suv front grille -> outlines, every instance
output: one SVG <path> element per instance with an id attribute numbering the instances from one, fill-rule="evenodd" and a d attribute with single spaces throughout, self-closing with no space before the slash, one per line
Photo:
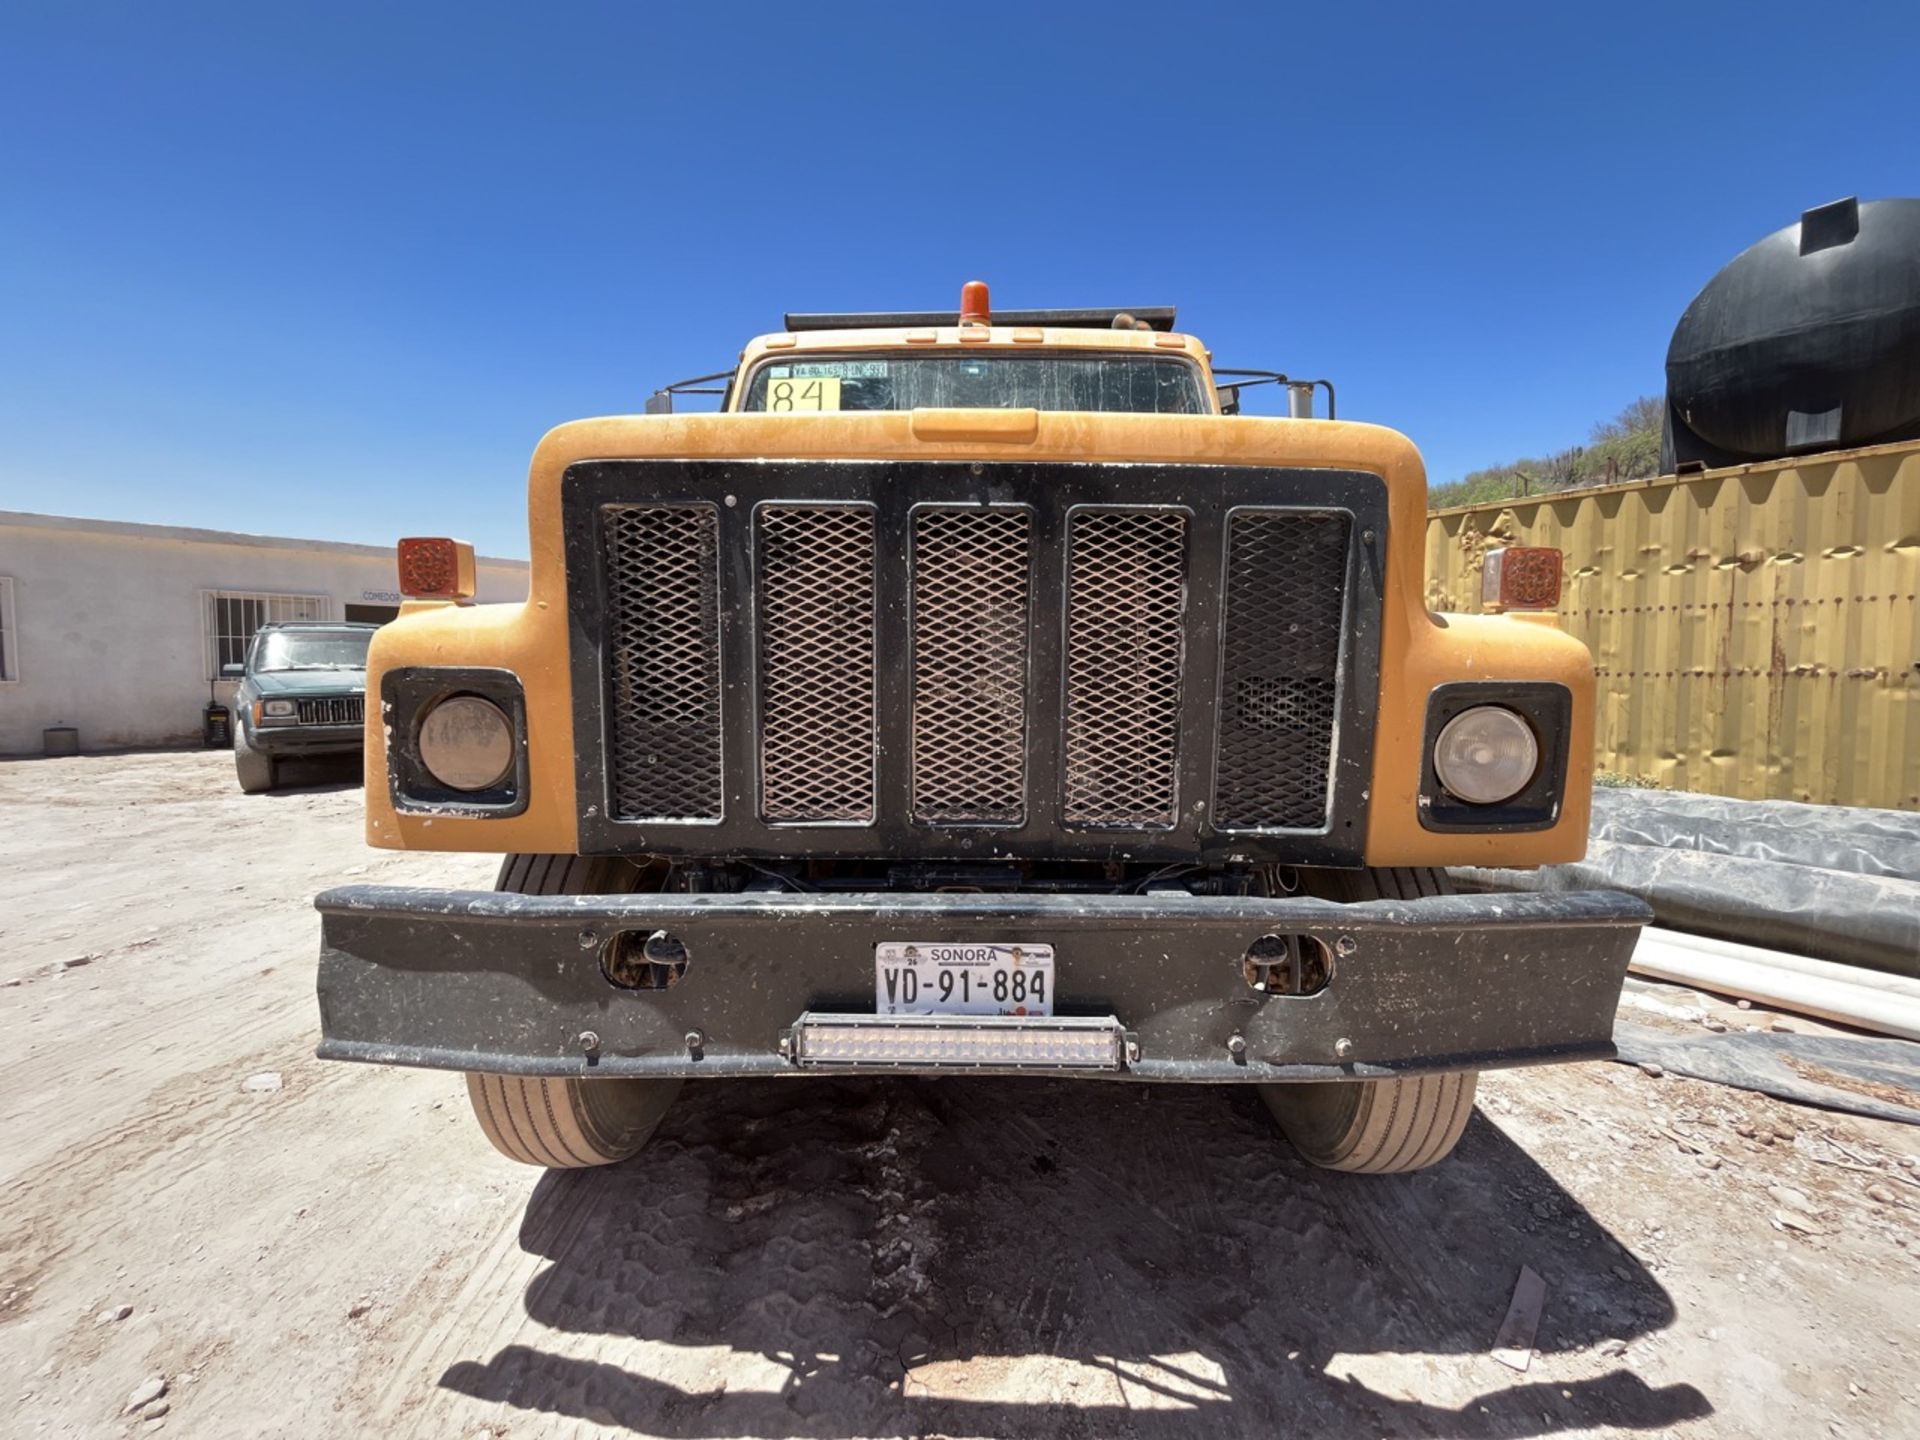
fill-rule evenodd
<path id="1" fill-rule="evenodd" d="M 300 725 L 361 725 L 364 720 L 364 696 L 339 696 L 300 698 L 296 700 L 296 718 Z"/>

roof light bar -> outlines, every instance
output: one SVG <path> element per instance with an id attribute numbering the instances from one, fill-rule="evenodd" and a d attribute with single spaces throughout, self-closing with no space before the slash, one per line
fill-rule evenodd
<path id="1" fill-rule="evenodd" d="M 1175 306 L 1060 309 L 995 310 L 991 316 L 992 324 L 1002 327 L 1023 326 L 1110 330 L 1116 316 L 1125 315 L 1155 331 L 1172 331 L 1175 321 Z M 785 331 L 792 333 L 831 330 L 952 328 L 962 323 L 963 316 L 955 311 L 919 312 L 893 312 L 787 313 L 783 318 Z"/>
<path id="2" fill-rule="evenodd" d="M 1120 1070 L 1125 1052 L 1125 1031 L 1115 1017 L 999 1017 L 842 1015 L 807 1013 L 798 1018 L 785 1042 L 790 1058 L 801 1067 L 984 1070 Z"/>

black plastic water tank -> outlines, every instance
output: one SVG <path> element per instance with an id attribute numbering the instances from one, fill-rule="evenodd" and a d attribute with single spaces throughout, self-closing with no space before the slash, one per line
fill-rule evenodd
<path id="1" fill-rule="evenodd" d="M 1709 282 L 1679 319 L 1668 353 L 1663 467 L 1739 464 L 1801 453 L 1920 438 L 1920 199 L 1845 200 L 1819 207 L 1741 253 Z"/>

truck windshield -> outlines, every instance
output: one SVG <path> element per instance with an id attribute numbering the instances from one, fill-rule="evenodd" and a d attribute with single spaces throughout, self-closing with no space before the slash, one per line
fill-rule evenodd
<path id="1" fill-rule="evenodd" d="M 256 672 L 322 669 L 365 670 L 372 631 L 271 631 L 260 638 L 253 657 L 252 669 Z"/>
<path id="2" fill-rule="evenodd" d="M 1189 415 L 1207 413 L 1198 367 L 1183 358 L 1122 353 L 1031 354 L 919 353 L 814 358 L 763 363 L 752 375 L 742 409 L 752 412 L 839 411 L 896 411 L 927 407 L 1036 409 L 1048 411 L 1115 412 Z"/>

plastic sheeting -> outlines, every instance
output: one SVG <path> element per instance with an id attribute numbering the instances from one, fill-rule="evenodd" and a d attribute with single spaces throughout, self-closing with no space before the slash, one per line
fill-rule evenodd
<path id="1" fill-rule="evenodd" d="M 1615 1025 L 1619 1061 L 1641 1065 L 1657 1064 L 1669 1071 L 1828 1109 L 1920 1126 L 1920 1046 L 1904 1040 L 1792 1034 L 1674 1034 L 1621 1020 Z"/>
<path id="2" fill-rule="evenodd" d="M 1758 802 L 1717 796 L 1635 789 L 1600 788 L 1593 793 L 1592 839 L 1619 844 L 1649 845 L 1920 882 L 1920 813 L 1778 801 Z"/>
<path id="3" fill-rule="evenodd" d="M 1920 814 L 1638 790 L 1596 791 L 1592 841 L 1585 861 L 1531 871 L 1466 869 L 1452 872 L 1465 889 L 1554 891 L 1613 889 L 1636 895 L 1653 907 L 1657 922 L 1665 927 L 1920 978 Z"/>

